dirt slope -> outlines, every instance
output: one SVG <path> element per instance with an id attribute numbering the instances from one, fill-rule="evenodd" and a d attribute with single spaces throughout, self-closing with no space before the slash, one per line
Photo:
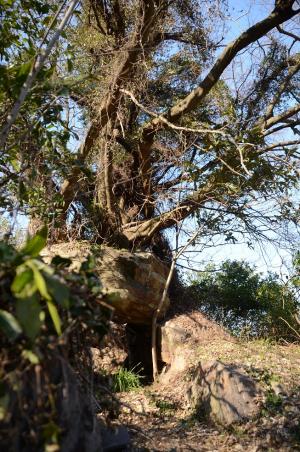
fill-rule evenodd
<path id="1" fill-rule="evenodd" d="M 228 429 L 213 424 L 200 413 L 187 412 L 180 403 L 180 394 L 176 393 L 173 381 L 171 385 L 154 384 L 131 392 L 116 395 L 121 402 L 120 410 L 112 423 L 127 425 L 131 438 L 131 447 L 127 450 L 136 451 L 242 451 L 295 451 L 300 449 L 300 346 L 294 345 L 285 346 L 281 345 L 273 345 L 265 341 L 242 342 L 232 342 L 221 340 L 200 345 L 195 351 L 200 360 L 219 359 L 227 363 L 238 363 L 243 365 L 244 370 L 256 380 L 264 391 L 261 411 L 257 418 L 244 424 L 232 426 Z"/>

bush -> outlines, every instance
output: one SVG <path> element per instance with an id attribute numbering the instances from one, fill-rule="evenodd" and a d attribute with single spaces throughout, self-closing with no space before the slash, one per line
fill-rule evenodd
<path id="1" fill-rule="evenodd" d="M 51 265 L 46 265 L 38 255 L 46 243 L 47 231 L 45 227 L 40 231 L 19 251 L 12 245 L 4 241 L 0 241 L 0 293 L 1 299 L 0 322 L 0 443 L 5 447 L 12 444 L 12 438 L 18 446 L 18 450 L 44 450 L 47 446 L 59 443 L 63 434 L 68 434 L 61 425 L 66 422 L 72 430 L 74 423 L 72 417 L 75 412 L 80 415 L 90 409 L 86 401 L 90 399 L 81 395 L 86 392 L 79 390 L 80 383 L 76 379 L 76 374 L 70 365 L 71 362 L 78 372 L 89 372 L 88 363 L 85 347 L 90 333 L 100 341 L 107 328 L 110 311 L 101 304 L 102 296 L 99 282 L 93 271 L 93 262 L 92 257 L 83 263 L 78 273 L 72 273 L 66 269 L 72 261 L 55 256 Z M 69 392 L 75 396 L 63 402 Z"/>
<path id="2" fill-rule="evenodd" d="M 221 324 L 236 335 L 250 337 L 271 337 L 275 339 L 283 338 L 289 340 L 300 340 L 292 329 L 299 329 L 295 316 L 299 310 L 299 302 L 292 285 L 282 283 L 277 275 L 269 274 L 265 277 L 255 273 L 255 269 L 245 262 L 233 261 L 224 261 L 218 272 L 215 266 L 208 266 L 205 272 L 192 278 L 187 289 L 187 296 L 199 303 L 199 309 L 210 318 Z"/>

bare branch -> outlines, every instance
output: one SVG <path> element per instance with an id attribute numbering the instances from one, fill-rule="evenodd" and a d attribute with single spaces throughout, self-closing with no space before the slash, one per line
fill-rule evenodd
<path id="1" fill-rule="evenodd" d="M 272 117 L 268 119 L 264 122 L 264 127 L 265 129 L 269 129 L 273 126 L 279 123 L 279 122 L 283 122 L 287 119 L 293 116 L 299 112 L 300 110 L 300 104 L 299 104 L 292 107 L 286 111 L 278 115 Z"/>
<path id="2" fill-rule="evenodd" d="M 273 129 L 268 130 L 263 133 L 264 136 L 266 136 L 270 135 L 279 131 L 287 128 L 291 128 L 294 132 L 294 128 L 299 125 L 300 125 L 300 119 L 298 120 L 286 120 L 284 124 L 278 126 Z"/>
<path id="3" fill-rule="evenodd" d="M 300 144 L 300 140 L 286 140 L 288 141 L 283 141 L 274 143 L 264 148 L 259 152 L 262 153 L 278 148 L 283 148 L 289 146 L 295 146 L 299 144 Z"/>
<path id="4" fill-rule="evenodd" d="M 160 314 L 164 307 L 168 292 L 172 279 L 175 267 L 177 261 L 180 257 L 186 250 L 195 240 L 199 234 L 200 230 L 197 230 L 187 242 L 180 250 L 176 250 L 173 256 L 171 265 L 162 296 L 159 304 L 153 315 L 152 322 L 152 335 L 151 348 L 152 354 L 153 376 L 153 380 L 155 381 L 158 375 L 157 352 L 156 335 L 157 337 L 157 321 Z"/>
<path id="5" fill-rule="evenodd" d="M 292 38 L 297 41 L 300 41 L 300 36 L 297 35 L 289 31 L 285 30 L 280 26 L 275 27 L 277 28 L 279 32 Z"/>
<path id="6" fill-rule="evenodd" d="M 226 134 L 224 131 L 220 130 L 211 129 L 205 128 L 192 128 L 180 126 L 178 126 L 174 124 L 167 120 L 164 116 L 160 115 L 158 115 L 142 105 L 135 97 L 131 92 L 125 89 L 121 89 L 120 91 L 125 94 L 129 96 L 134 103 L 142 110 L 150 116 L 154 117 L 157 121 L 161 122 L 170 128 L 179 131 L 183 131 L 188 132 L 205 134 L 206 133 L 211 133 L 220 135 L 225 136 Z"/>
<path id="7" fill-rule="evenodd" d="M 299 60 L 298 63 L 293 66 L 292 65 L 289 69 L 288 74 L 284 81 L 279 88 L 266 110 L 265 117 L 267 119 L 269 119 L 273 114 L 274 107 L 278 104 L 282 94 L 285 92 L 286 88 L 288 85 L 293 76 L 299 72 L 300 68 L 300 56 L 298 55 L 297 55 Z"/>

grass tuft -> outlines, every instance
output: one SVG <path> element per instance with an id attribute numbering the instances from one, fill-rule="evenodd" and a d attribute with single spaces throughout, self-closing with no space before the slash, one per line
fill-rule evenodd
<path id="1" fill-rule="evenodd" d="M 141 387 L 141 380 L 143 377 L 137 373 L 134 372 L 134 368 L 130 370 L 124 368 L 120 368 L 117 372 L 117 373 L 113 375 L 113 379 L 112 386 L 114 392 L 128 392 Z"/>

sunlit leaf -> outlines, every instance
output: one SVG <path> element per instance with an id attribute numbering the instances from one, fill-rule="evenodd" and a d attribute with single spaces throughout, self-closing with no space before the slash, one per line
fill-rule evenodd
<path id="1" fill-rule="evenodd" d="M 31 269 L 25 269 L 25 270 L 16 275 L 11 286 L 11 288 L 12 292 L 16 294 L 16 295 L 21 292 L 28 283 L 33 280 L 33 273 Z"/>
<path id="2" fill-rule="evenodd" d="M 55 329 L 58 335 L 61 335 L 61 323 L 59 315 L 56 307 L 52 301 L 48 301 L 47 304 L 50 316 L 51 316 Z"/>
<path id="3" fill-rule="evenodd" d="M 37 232 L 35 236 L 28 241 L 25 246 L 21 251 L 23 254 L 32 256 L 33 257 L 37 257 L 40 252 L 46 245 L 47 240 L 48 230 L 46 226 L 44 226 L 41 230 Z"/>
<path id="4" fill-rule="evenodd" d="M 46 300 L 50 300 L 51 298 L 51 297 L 48 292 L 45 280 L 41 273 L 37 270 L 34 272 L 34 276 L 37 287 L 42 297 L 46 299 Z"/>
<path id="5" fill-rule="evenodd" d="M 39 364 L 39 357 L 31 350 L 23 350 L 22 352 L 22 356 L 26 359 L 27 359 L 33 364 Z"/>
<path id="6" fill-rule="evenodd" d="M 4 310 L 0 310 L 0 328 L 3 332 L 10 340 L 14 340 L 22 333 L 22 329 L 19 323 L 15 317 L 10 313 L 9 312 Z"/>

